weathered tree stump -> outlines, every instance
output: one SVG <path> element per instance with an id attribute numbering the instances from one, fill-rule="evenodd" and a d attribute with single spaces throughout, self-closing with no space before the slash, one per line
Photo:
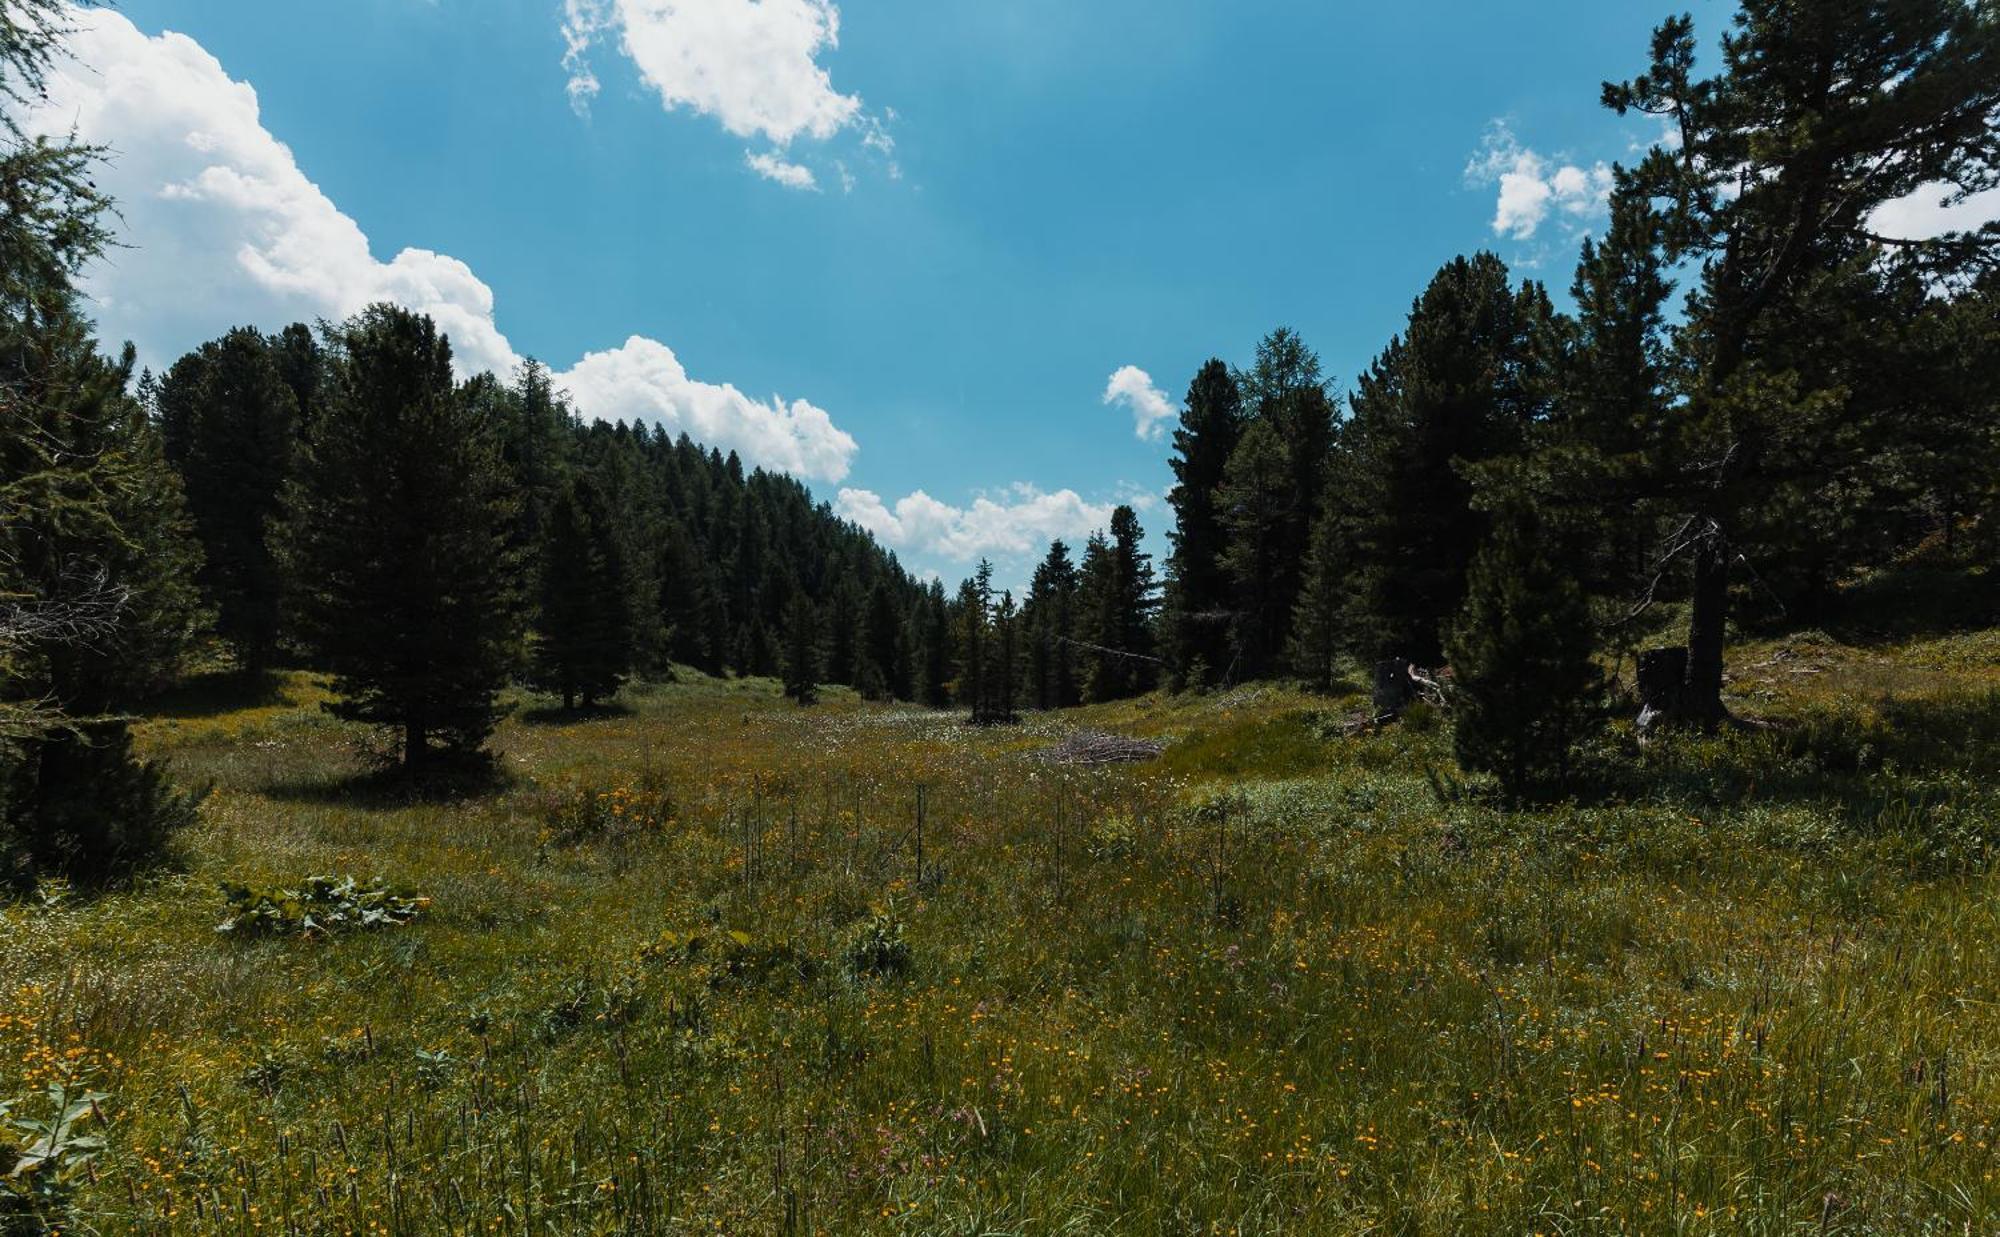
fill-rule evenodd
<path id="1" fill-rule="evenodd" d="M 1418 694 L 1417 685 L 1411 674 L 1411 665 L 1406 659 L 1390 658 L 1376 663 L 1374 675 L 1373 706 L 1377 717 L 1400 715 Z"/>
<path id="2" fill-rule="evenodd" d="M 1637 723 L 1641 735 L 1650 733 L 1681 718 L 1689 655 L 1686 646 L 1676 646 L 1645 650 L 1638 655 L 1636 677 L 1641 709 Z"/>

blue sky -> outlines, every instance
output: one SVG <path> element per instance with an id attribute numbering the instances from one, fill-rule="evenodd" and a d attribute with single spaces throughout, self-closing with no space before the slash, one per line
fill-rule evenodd
<path id="1" fill-rule="evenodd" d="M 356 0 L 329 6 L 222 0 L 122 0 L 118 29 L 78 48 L 92 66 L 55 103 L 60 115 L 120 149 L 131 250 L 100 278 L 106 331 L 133 336 L 150 362 L 213 335 L 232 311 L 257 325 L 379 294 L 451 304 L 492 336 L 477 357 L 539 356 L 561 372 L 638 336 L 659 345 L 576 374 L 589 413 L 648 413 L 713 428 L 741 410 L 715 391 L 733 385 L 764 417 L 769 463 L 793 467 L 920 567 L 952 574 L 987 552 L 1015 579 L 1049 532 L 1079 538 L 1112 501 L 1138 496 L 1149 529 L 1165 525 L 1166 443 L 1138 435 L 1131 403 L 1104 400 L 1113 373 L 1137 366 L 1175 408 L 1192 372 L 1211 354 L 1242 362 L 1271 326 L 1298 328 L 1344 385 L 1391 334 L 1431 271 L 1456 253 L 1492 246 L 1523 273 L 1566 287 L 1578 233 L 1596 223 L 1604 162 L 1625 158 L 1647 132 L 1596 107 L 1599 82 L 1640 69 L 1651 25 L 1675 6 L 1579 0 L 1385 5 L 1205 0 L 852 0 L 685 1 L 677 18 L 664 1 Z M 311 202 L 246 128 L 243 89 L 254 90 L 255 118 L 325 202 Z M 669 393 L 648 404 L 626 379 L 659 371 L 666 350 Z M 1730 7 L 1696 2 L 1695 17 L 1712 33 Z M 818 435 L 819 447 L 797 452 L 768 435 Z M 565 26 L 584 44 L 565 64 Z"/>

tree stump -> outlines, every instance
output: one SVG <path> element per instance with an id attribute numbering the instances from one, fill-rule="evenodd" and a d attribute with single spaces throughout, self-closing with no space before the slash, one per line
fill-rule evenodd
<path id="1" fill-rule="evenodd" d="M 1638 720 L 1640 734 L 1648 734 L 1681 717 L 1689 655 L 1686 646 L 1675 646 L 1645 650 L 1638 656 L 1636 677 L 1641 709 Z"/>
<path id="2" fill-rule="evenodd" d="M 1373 706 L 1377 717 L 1400 715 L 1417 694 L 1417 686 L 1412 676 L 1410 663 L 1406 659 L 1393 658 L 1380 661 L 1376 664 L 1374 675 Z"/>

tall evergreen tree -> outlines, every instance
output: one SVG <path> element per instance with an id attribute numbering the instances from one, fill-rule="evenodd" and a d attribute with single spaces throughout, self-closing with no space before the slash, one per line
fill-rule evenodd
<path id="1" fill-rule="evenodd" d="M 520 563 L 513 549 L 517 504 L 499 457 L 497 428 L 452 386 L 450 345 L 428 317 L 379 304 L 339 327 L 327 403 L 311 427 L 299 480 L 290 491 L 287 530 L 304 625 L 322 661 L 335 675 L 339 699 L 327 706 L 335 715 L 399 731 L 404 766 L 415 771 L 430 764 L 436 742 L 457 753 L 478 749 L 501 715 L 497 695 L 516 666 L 521 635 Z"/>
<path id="2" fill-rule="evenodd" d="M 993 569 L 990 562 L 981 560 L 973 576 L 962 582 L 956 603 L 957 667 L 957 696 L 960 704 L 969 707 L 971 720 L 976 723 L 988 723 L 1003 720 L 995 710 L 991 660 L 993 591 L 992 585 Z"/>
<path id="3" fill-rule="evenodd" d="M 1229 462 L 1218 499 L 1229 541 L 1222 563 L 1231 578 L 1236 601 L 1230 636 L 1230 658 L 1224 677 L 1229 682 L 1252 680 L 1276 671 L 1293 605 L 1286 577 L 1298 569 L 1285 561 L 1291 550 L 1289 539 L 1294 520 L 1288 456 L 1275 423 L 1261 418 L 1249 427 Z"/>
<path id="4" fill-rule="evenodd" d="M 240 328 L 178 360 L 159 384 L 155 402 L 167 456 L 178 470 L 206 560 L 199 581 L 217 616 L 217 631 L 234 645 L 241 665 L 254 675 L 268 668 L 279 646 L 284 585 L 274 546 L 276 526 L 282 515 L 282 492 L 294 466 L 297 447 L 297 401 L 264 336 L 252 328 Z"/>
<path id="5" fill-rule="evenodd" d="M 864 656 L 863 687 L 865 694 L 874 699 L 907 699 L 910 694 L 907 624 L 899 609 L 894 592 L 887 581 L 878 579 L 870 594 L 865 617 L 862 643 Z"/>
<path id="6" fill-rule="evenodd" d="M 822 648 L 819 615 L 811 600 L 803 591 L 794 589 L 786 611 L 786 629 L 783 660 L 783 687 L 785 696 L 803 707 L 818 703 L 822 663 Z"/>
<path id="7" fill-rule="evenodd" d="M 1086 551 L 1079 588 L 1080 629 L 1083 648 L 1081 660 L 1086 700 L 1094 702 L 1120 699 L 1150 691 L 1156 680 L 1157 662 L 1152 622 L 1158 599 L 1150 559 L 1140 548 L 1144 533 L 1131 506 L 1120 505 L 1113 510 L 1108 537 L 1093 537 Z"/>
<path id="8" fill-rule="evenodd" d="M 1034 573 L 1021 619 L 1027 628 L 1029 696 L 1037 710 L 1067 708 L 1081 703 L 1076 645 L 1079 574 L 1065 542 L 1056 539 Z"/>
<path id="9" fill-rule="evenodd" d="M 1588 598 L 1579 580 L 1563 566 L 1578 559 L 1576 531 L 1550 519 L 1519 476 L 1499 484 L 1487 498 L 1496 507 L 1490 533 L 1471 566 L 1464 608 L 1452 627 L 1448 651 L 1455 676 L 1454 738 L 1460 763 L 1469 770 L 1493 773 L 1512 799 L 1563 788 L 1569 778 L 1575 747 L 1597 715 L 1602 674 L 1593 661 L 1593 632 Z"/>
<path id="10" fill-rule="evenodd" d="M 1337 658 L 1348 645 L 1346 614 L 1350 580 L 1350 536 L 1340 504 L 1325 503 L 1308 554 L 1302 591 L 1294 614 L 1288 660 L 1291 667 L 1314 691 L 1329 691 L 1336 679 Z"/>
<path id="11" fill-rule="evenodd" d="M 1485 517 L 1473 508 L 1467 466 L 1524 450 L 1531 426 L 1546 415 L 1554 361 L 1553 311 L 1543 290 L 1532 282 L 1514 290 L 1504 264 L 1489 252 L 1447 263 L 1413 306 L 1407 328 L 1366 373 L 1355 396 L 1343 493 L 1355 542 L 1355 630 L 1363 654 L 1433 664 L 1442 656 L 1443 632 L 1463 598 L 1466 571 L 1484 536 Z"/>
<path id="12" fill-rule="evenodd" d="M 1675 544 L 1691 563 L 1687 678 L 1679 697 L 1687 721 L 1711 727 L 1727 716 L 1720 696 L 1735 539 L 1759 507 L 1814 479 L 1782 467 L 1782 448 L 1838 423 L 1844 390 L 1836 378 L 1786 345 L 1792 327 L 1810 313 L 1827 274 L 1874 262 L 1916 270 L 1932 282 L 1956 280 L 2000 251 L 2000 230 L 1949 232 L 1924 241 L 1885 238 L 1874 230 L 1879 208 L 1916 191 L 1970 193 L 1993 186 L 2000 161 L 2000 25 L 1987 6 L 1935 0 L 1835 0 L 1817 4 L 1745 0 L 1722 47 L 1722 72 L 1704 79 L 1695 72 L 1697 40 L 1692 17 L 1671 18 L 1655 30 L 1647 73 L 1603 90 L 1607 107 L 1661 116 L 1673 131 L 1623 177 L 1631 192 L 1663 203 L 1662 248 L 1668 263 L 1699 264 L 1700 277 L 1678 337 L 1685 396 L 1667 495 L 1683 514 Z"/>
<path id="13" fill-rule="evenodd" d="M 539 582 L 539 601 L 535 623 L 538 635 L 531 666 L 534 685 L 562 695 L 565 709 L 575 709 L 579 698 L 586 709 L 616 694 L 634 664 L 636 652 L 632 618 L 631 576 L 627 566 L 626 549 L 606 500 L 588 474 L 576 478 L 561 492 L 547 515 Z"/>
<path id="14" fill-rule="evenodd" d="M 1176 517 L 1167 564 L 1163 622 L 1166 659 L 1174 686 L 1196 685 L 1221 673 L 1228 663 L 1233 582 L 1223 564 L 1228 538 L 1218 496 L 1229 460 L 1242 436 L 1244 419 L 1242 395 L 1225 362 L 1211 358 L 1191 382 L 1173 439 L 1175 484 L 1166 498 Z"/>
<path id="15" fill-rule="evenodd" d="M 1020 636 L 1019 612 L 1010 591 L 1003 591 L 1000 601 L 994 610 L 993 635 L 992 681 L 990 711 L 995 721 L 1010 722 L 1017 720 L 1016 706 L 1018 701 Z"/>

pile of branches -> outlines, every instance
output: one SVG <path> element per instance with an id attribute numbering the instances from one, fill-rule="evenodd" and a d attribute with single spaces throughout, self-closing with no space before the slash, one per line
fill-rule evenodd
<path id="1" fill-rule="evenodd" d="M 1164 751 L 1163 743 L 1100 732 L 1084 731 L 1071 734 L 1042 752 L 1042 758 L 1049 763 L 1068 766 L 1092 767 L 1145 762 L 1158 758 Z"/>

